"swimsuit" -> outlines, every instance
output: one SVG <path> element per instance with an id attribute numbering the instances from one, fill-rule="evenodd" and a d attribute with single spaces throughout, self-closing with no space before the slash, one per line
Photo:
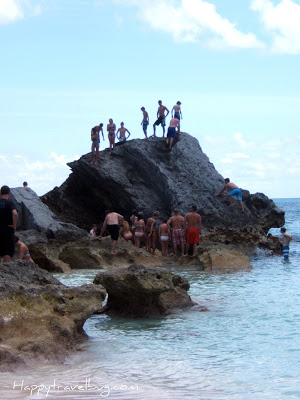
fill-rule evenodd
<path id="1" fill-rule="evenodd" d="M 153 124 L 157 125 L 161 124 L 162 127 L 166 126 L 165 125 L 165 117 L 159 116 L 155 123 Z"/>
<path id="2" fill-rule="evenodd" d="M 181 243 L 185 244 L 185 237 L 183 229 L 173 229 L 172 232 L 172 240 L 174 244 L 181 244 Z"/>
<path id="3" fill-rule="evenodd" d="M 119 225 L 117 224 L 113 224 L 111 225 L 107 225 L 107 230 L 109 233 L 111 237 L 111 239 L 117 241 L 119 237 Z"/>
<path id="4" fill-rule="evenodd" d="M 141 237 L 145 234 L 142 232 L 135 232 L 135 236 L 137 237 Z"/>
<path id="5" fill-rule="evenodd" d="M 114 136 L 116 134 L 114 133 L 109 133 L 109 136 Z"/>
<path id="6" fill-rule="evenodd" d="M 147 130 L 147 128 L 148 124 L 149 124 L 147 120 L 143 120 L 142 122 L 143 130 Z"/>
<path id="7" fill-rule="evenodd" d="M 187 237 L 187 242 L 191 244 L 194 244 L 199 243 L 200 239 L 199 238 L 199 229 L 197 228 L 188 228 Z"/>
<path id="8" fill-rule="evenodd" d="M 175 112 L 174 117 L 174 118 L 178 118 L 176 119 L 180 120 L 180 113 L 179 112 Z"/>
<path id="9" fill-rule="evenodd" d="M 168 130 L 167 136 L 168 138 L 172 138 L 174 139 L 176 135 L 176 131 L 175 127 L 169 127 Z"/>
<path id="10" fill-rule="evenodd" d="M 29 253 L 25 253 L 27 254 L 24 254 L 23 259 L 30 258 L 30 254 Z"/>
<path id="11" fill-rule="evenodd" d="M 125 141 L 126 141 L 126 138 L 124 137 L 120 137 L 119 140 L 120 142 Z"/>
<path id="12" fill-rule="evenodd" d="M 230 191 L 228 193 L 229 196 L 233 196 L 236 195 L 238 200 L 241 201 L 242 201 L 242 193 L 241 189 L 237 188 L 235 188 Z"/>
<path id="13" fill-rule="evenodd" d="M 168 241 L 169 240 L 169 236 L 167 236 L 161 235 L 160 238 L 161 241 Z"/>
<path id="14" fill-rule="evenodd" d="M 98 146 L 100 142 L 96 141 L 93 141 L 92 143 L 96 148 Z"/>

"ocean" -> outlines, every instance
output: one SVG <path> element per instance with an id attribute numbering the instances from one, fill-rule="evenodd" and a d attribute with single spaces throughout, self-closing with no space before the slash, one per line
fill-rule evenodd
<path id="1" fill-rule="evenodd" d="M 73 355 L 62 365 L 46 366 L 24 372 L 0 374 L 0 399 L 56 399 L 91 400 L 104 398 L 130 400 L 186 399 L 223 400 L 300 399 L 300 267 L 299 263 L 300 247 L 300 199 L 274 199 L 277 206 L 286 212 L 286 229 L 293 237 L 290 247 L 290 257 L 287 262 L 279 255 L 269 256 L 261 250 L 251 261 L 254 270 L 230 274 L 211 275 L 199 271 L 196 266 L 175 266 L 170 270 L 187 278 L 192 286 L 189 293 L 193 300 L 208 308 L 209 312 L 201 312 L 195 309 L 179 310 L 167 317 L 146 319 L 128 319 L 98 315 L 92 316 L 83 326 L 90 339 L 84 344 L 84 350 Z M 68 275 L 56 275 L 64 284 L 77 285 L 92 282 L 97 270 L 77 270 Z M 271 229 L 272 234 L 280 235 L 279 229 Z"/>

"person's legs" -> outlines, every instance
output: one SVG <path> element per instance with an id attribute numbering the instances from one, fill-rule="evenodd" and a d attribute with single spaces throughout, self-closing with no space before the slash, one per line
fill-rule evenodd
<path id="1" fill-rule="evenodd" d="M 116 247 L 117 241 L 116 240 L 112 240 L 111 255 L 114 255 L 115 254 L 114 251 Z"/>
<path id="2" fill-rule="evenodd" d="M 224 195 L 226 198 L 229 204 L 229 206 L 232 206 L 233 205 L 231 197 L 226 193 Z"/>
<path id="3" fill-rule="evenodd" d="M 153 127 L 153 135 L 151 136 L 155 137 L 156 135 L 156 125 L 154 122 Z"/>
<path id="4" fill-rule="evenodd" d="M 171 138 L 170 139 L 170 143 L 169 147 L 170 151 L 173 145 L 173 140 L 175 139 Z"/>

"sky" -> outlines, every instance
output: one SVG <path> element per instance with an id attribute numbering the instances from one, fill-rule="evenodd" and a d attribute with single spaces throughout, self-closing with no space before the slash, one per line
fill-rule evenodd
<path id="1" fill-rule="evenodd" d="M 300 0 L 40 0 L 0 0 L 0 185 L 21 186 L 25 179 L 31 188 L 41 195 L 62 184 L 72 171 L 66 164 L 90 152 L 90 129 L 101 121 L 105 127 L 111 117 L 119 128 L 121 120 L 131 133 L 130 139 L 143 139 L 141 106 L 145 107 L 150 117 L 149 134 L 155 120 L 159 99 L 170 111 L 178 100 L 182 103 L 182 130 L 197 138 L 201 147 L 220 174 L 252 193 L 261 192 L 272 198 L 300 197 Z M 101 141 L 101 150 L 109 146 L 106 131 L 105 142 Z M 162 137 L 162 130 L 158 126 L 157 135 Z"/>

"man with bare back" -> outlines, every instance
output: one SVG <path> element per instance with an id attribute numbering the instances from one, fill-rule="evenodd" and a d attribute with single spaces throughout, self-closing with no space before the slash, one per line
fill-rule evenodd
<path id="1" fill-rule="evenodd" d="M 176 207 L 174 210 L 174 216 L 173 216 L 168 220 L 167 224 L 168 226 L 171 230 L 174 253 L 175 257 L 177 253 L 177 249 L 178 245 L 181 245 L 181 255 L 184 256 L 185 236 L 185 221 L 184 217 L 180 216 L 179 211 Z"/>
<path id="2" fill-rule="evenodd" d="M 200 240 L 200 236 L 202 232 L 202 223 L 201 216 L 197 213 L 197 209 L 196 205 L 193 204 L 190 209 L 190 212 L 186 214 L 185 218 L 185 222 L 187 229 L 187 236 L 186 255 L 188 255 L 189 250 L 191 243 L 193 246 L 193 258 L 195 255 L 195 251 L 197 243 L 199 243 Z"/>
<path id="3" fill-rule="evenodd" d="M 145 107 L 141 107 L 141 111 L 143 112 L 143 119 L 141 123 L 145 137 L 146 141 L 148 139 L 147 134 L 147 128 L 149 124 L 149 118 L 148 113 L 145 109 Z"/>
<path id="4" fill-rule="evenodd" d="M 158 118 L 153 125 L 154 134 L 152 136 L 156 137 L 156 125 L 157 127 L 160 123 L 161 124 L 163 131 L 163 138 L 165 135 L 165 119 L 169 113 L 169 111 L 166 106 L 162 105 L 162 101 L 160 99 L 158 102 L 159 106 L 157 112 L 157 118 Z M 168 113 L 166 114 L 165 115 L 165 110 Z"/>
<path id="5" fill-rule="evenodd" d="M 168 130 L 166 142 L 166 145 L 169 146 L 169 150 L 171 150 L 175 136 L 176 136 L 176 127 L 177 129 L 178 134 L 180 134 L 180 120 L 176 118 L 172 118 L 170 121 L 170 124 Z"/>
<path id="6" fill-rule="evenodd" d="M 125 220 L 123 216 L 115 212 L 111 212 L 110 210 L 106 210 L 105 213 L 106 216 L 100 233 L 99 238 L 101 241 L 102 237 L 102 236 L 106 229 L 108 231 L 110 235 L 112 240 L 111 255 L 115 255 L 114 251 L 119 237 L 119 220 L 121 221 Z"/>
<path id="7" fill-rule="evenodd" d="M 233 203 L 231 197 L 235 195 L 239 201 L 241 206 L 242 212 L 244 212 L 244 205 L 242 199 L 242 190 L 236 185 L 232 182 L 231 183 L 229 178 L 227 178 L 224 180 L 224 184 L 225 183 L 223 188 L 220 192 L 215 195 L 218 196 L 219 196 L 226 190 L 229 192 L 224 194 L 229 204 L 229 207 L 233 206 Z"/>
<path id="8" fill-rule="evenodd" d="M 147 238 L 147 251 L 150 253 L 155 254 L 156 245 L 158 232 L 159 227 L 158 226 L 157 219 L 159 216 L 159 212 L 155 210 L 152 217 L 148 218 L 146 225 L 146 229 L 145 230 Z"/>
<path id="9" fill-rule="evenodd" d="M 108 137 L 110 145 L 110 154 L 112 154 L 112 150 L 115 146 L 115 137 L 116 125 L 114 124 L 112 119 L 109 119 L 109 124 L 107 125 Z"/>
<path id="10" fill-rule="evenodd" d="M 180 120 L 182 119 L 181 104 L 181 103 L 179 100 L 174 106 L 171 113 L 172 117 L 176 118 Z M 173 113 L 174 111 L 174 115 Z"/>
<path id="11" fill-rule="evenodd" d="M 99 125 L 92 128 L 91 131 L 91 139 L 92 143 L 91 150 L 91 164 L 96 164 L 98 161 L 99 163 L 99 150 L 100 136 L 100 132 L 102 133 L 102 137 L 104 141 L 103 129 L 103 125 L 101 122 Z M 96 151 L 96 157 L 95 154 L 95 149 Z"/>

